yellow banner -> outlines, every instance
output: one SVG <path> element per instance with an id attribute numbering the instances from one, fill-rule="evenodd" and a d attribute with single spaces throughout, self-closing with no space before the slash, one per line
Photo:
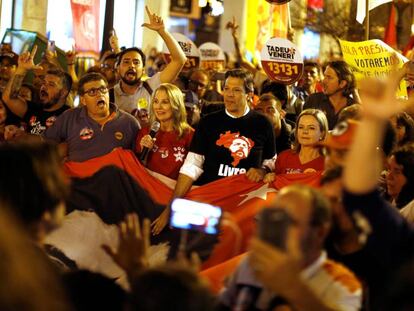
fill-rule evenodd
<path id="1" fill-rule="evenodd" d="M 376 40 L 371 40 L 359 42 L 352 42 L 339 39 L 344 60 L 352 69 L 357 81 L 365 77 L 383 77 L 389 75 L 390 71 L 396 64 L 400 69 L 408 59 L 380 40 L 374 39 Z M 406 81 L 402 79 L 397 95 L 399 97 L 407 97 Z"/>
<path id="2" fill-rule="evenodd" d="M 259 55 L 264 43 L 269 39 L 273 37 L 287 38 L 288 22 L 288 15 L 287 4 L 279 5 L 272 5 L 264 0 L 248 0 L 247 4 L 246 35 L 246 42 L 245 46 L 247 50 L 253 52 L 255 56 Z"/>

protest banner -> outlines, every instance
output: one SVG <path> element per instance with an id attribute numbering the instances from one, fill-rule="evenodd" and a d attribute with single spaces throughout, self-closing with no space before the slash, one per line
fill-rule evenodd
<path id="1" fill-rule="evenodd" d="M 374 39 L 376 40 L 370 40 L 359 42 L 352 42 L 343 40 L 339 40 L 344 60 L 351 68 L 357 80 L 358 81 L 364 77 L 381 77 L 388 76 L 391 70 L 396 66 L 401 69 L 402 65 L 409 60 L 380 40 Z M 405 80 L 402 80 L 399 88 L 397 94 L 398 97 L 407 97 L 406 83 Z"/>

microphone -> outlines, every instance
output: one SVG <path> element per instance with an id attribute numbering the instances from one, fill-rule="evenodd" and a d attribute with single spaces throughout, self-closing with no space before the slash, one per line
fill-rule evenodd
<path id="1" fill-rule="evenodd" d="M 149 134 L 152 137 L 150 138 L 154 138 L 160 127 L 160 123 L 158 121 L 154 121 L 151 126 Z M 149 152 L 149 148 L 148 147 L 144 147 L 140 155 L 140 160 L 141 162 L 145 161 L 146 158 Z"/>

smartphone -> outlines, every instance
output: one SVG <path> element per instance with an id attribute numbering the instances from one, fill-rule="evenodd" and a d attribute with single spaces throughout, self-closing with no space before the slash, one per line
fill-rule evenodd
<path id="1" fill-rule="evenodd" d="M 219 225 L 222 214 L 221 208 L 208 204 L 180 198 L 175 198 L 171 204 L 171 210 L 170 225 L 175 228 L 200 231 L 209 234 L 217 234 L 219 231 Z"/>
<path id="2" fill-rule="evenodd" d="M 259 238 L 280 249 L 286 250 L 286 242 L 288 230 L 289 226 L 292 224 L 292 220 L 288 213 L 284 209 L 280 208 L 272 208 L 264 208 L 260 211 L 258 221 L 258 232 Z"/>

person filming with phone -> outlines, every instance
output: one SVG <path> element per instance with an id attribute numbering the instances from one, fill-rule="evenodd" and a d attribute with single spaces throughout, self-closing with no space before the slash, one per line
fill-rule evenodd
<path id="1" fill-rule="evenodd" d="M 282 310 L 304 310 L 309 311 L 316 310 L 320 311 L 329 310 L 359 310 L 361 306 L 362 291 L 360 283 L 352 273 L 343 266 L 328 259 L 323 248 L 324 242 L 330 230 L 331 224 L 331 212 L 328 202 L 318 190 L 302 185 L 293 185 L 284 188 L 280 191 L 272 207 L 264 208 L 259 216 L 258 236 L 252 240 L 250 250 L 247 257 L 243 260 L 220 297 L 221 310 L 279 310 L 278 307 L 286 307 Z"/>

